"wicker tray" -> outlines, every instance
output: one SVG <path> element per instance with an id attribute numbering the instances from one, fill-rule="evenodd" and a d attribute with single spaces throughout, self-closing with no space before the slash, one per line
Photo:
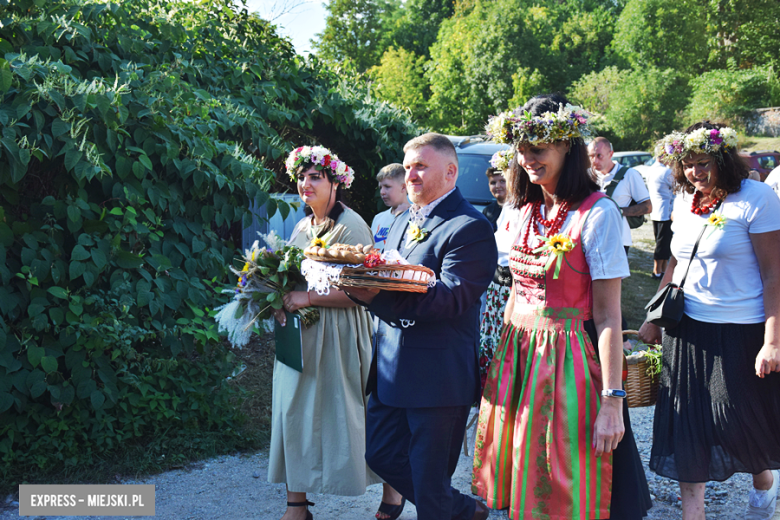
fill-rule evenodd
<path id="1" fill-rule="evenodd" d="M 627 376 L 625 385 L 625 389 L 627 393 L 627 404 L 629 408 L 644 407 L 656 405 L 660 375 L 659 373 L 653 376 L 647 374 L 649 364 L 646 359 L 642 357 L 636 358 L 624 358 L 625 368 L 627 371 Z M 624 334 L 637 334 L 637 331 L 623 331 Z"/>
<path id="2" fill-rule="evenodd" d="M 314 261 L 318 262 L 340 264 L 348 264 L 353 263 L 345 259 L 341 258 L 325 257 L 321 257 L 317 255 L 304 254 L 305 257 Z"/>
<path id="3" fill-rule="evenodd" d="M 428 289 L 428 280 L 434 278 L 434 272 L 427 267 L 416 265 L 385 265 L 372 268 L 360 268 L 344 267 L 336 286 L 372 288 L 391 291 L 426 293 Z"/>

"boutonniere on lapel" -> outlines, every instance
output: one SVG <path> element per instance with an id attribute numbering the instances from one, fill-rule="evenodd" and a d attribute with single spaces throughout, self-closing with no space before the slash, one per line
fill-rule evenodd
<path id="1" fill-rule="evenodd" d="M 413 242 L 423 242 L 427 238 L 430 233 L 427 229 L 419 227 L 417 224 L 410 222 L 406 233 L 407 235 L 407 248 Z"/>
<path id="2" fill-rule="evenodd" d="M 713 227 L 708 236 L 712 234 L 716 230 L 722 230 L 726 224 L 727 220 L 725 217 L 720 214 L 713 213 L 707 220 L 707 225 Z"/>
<path id="3" fill-rule="evenodd" d="M 568 236 L 561 234 L 557 234 L 549 237 L 536 236 L 545 243 L 532 252 L 536 254 L 546 252 L 549 256 L 548 260 L 545 266 L 545 272 L 555 263 L 555 269 L 553 279 L 559 279 L 560 269 L 566 253 L 570 252 L 577 244 Z"/>

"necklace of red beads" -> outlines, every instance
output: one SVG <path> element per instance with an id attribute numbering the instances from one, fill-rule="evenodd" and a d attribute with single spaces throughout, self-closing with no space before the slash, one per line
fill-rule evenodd
<path id="1" fill-rule="evenodd" d="M 535 248 L 529 247 L 529 240 L 531 233 L 537 229 L 537 224 L 541 223 L 547 230 L 544 236 L 549 237 L 555 235 L 560 231 L 565 221 L 569 211 L 570 205 L 568 201 L 564 201 L 559 205 L 555 216 L 549 219 L 544 219 L 541 214 L 541 201 L 537 201 L 533 203 L 531 218 L 529 218 L 521 250 L 524 254 L 532 255 Z"/>
<path id="2" fill-rule="evenodd" d="M 704 215 L 709 214 L 711 210 L 719 204 L 723 200 L 718 198 L 714 198 L 707 204 L 703 206 L 700 205 L 702 194 L 699 190 L 694 193 L 692 204 L 691 207 L 691 212 L 697 215 Z"/>

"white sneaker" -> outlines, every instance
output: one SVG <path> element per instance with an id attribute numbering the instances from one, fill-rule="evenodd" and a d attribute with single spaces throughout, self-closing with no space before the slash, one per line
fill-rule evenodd
<path id="1" fill-rule="evenodd" d="M 777 497 L 780 480 L 780 471 L 776 470 L 772 470 L 773 480 L 773 484 L 769 490 L 759 490 L 752 488 L 749 494 L 749 501 L 745 520 L 771 520 L 775 511 L 777 501 Z"/>

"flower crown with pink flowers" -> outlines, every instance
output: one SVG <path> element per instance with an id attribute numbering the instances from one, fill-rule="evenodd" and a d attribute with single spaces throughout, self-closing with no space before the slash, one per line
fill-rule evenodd
<path id="1" fill-rule="evenodd" d="M 511 149 L 501 150 L 495 153 L 492 157 L 490 161 L 491 166 L 500 172 L 503 172 L 507 170 L 510 163 L 514 156 L 514 151 L 510 148 Z"/>
<path id="2" fill-rule="evenodd" d="M 699 128 L 688 134 L 680 132 L 674 132 L 666 136 L 657 143 L 655 149 L 655 156 L 664 162 L 675 161 L 680 161 L 689 154 L 706 154 L 713 155 L 724 149 L 738 147 L 738 139 L 737 132 L 728 126 L 717 129 Z"/>
<path id="3" fill-rule="evenodd" d="M 323 171 L 345 187 L 344 188 L 349 189 L 354 179 L 354 170 L 351 168 L 328 149 L 320 146 L 309 147 L 309 145 L 297 148 L 290 153 L 285 163 L 286 169 L 291 180 L 296 181 L 296 173 L 300 167 L 310 163 L 318 171 Z"/>
<path id="4" fill-rule="evenodd" d="M 586 138 L 591 135 L 588 120 L 591 114 L 578 106 L 567 104 L 564 106 L 560 106 L 558 112 L 547 112 L 539 116 L 533 116 L 529 111 L 517 112 L 506 111 L 496 116 L 491 116 L 485 128 L 488 136 L 496 143 L 509 144 L 516 146 L 522 143 L 528 143 L 534 145 L 578 138 Z"/>

